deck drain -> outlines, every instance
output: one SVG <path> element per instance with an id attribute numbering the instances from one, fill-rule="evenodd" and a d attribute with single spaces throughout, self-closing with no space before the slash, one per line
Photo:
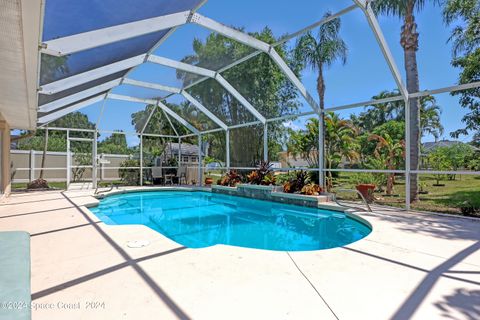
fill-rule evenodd
<path id="1" fill-rule="evenodd" d="M 147 240 L 133 240 L 135 241 L 131 241 L 127 242 L 127 247 L 132 248 L 140 248 L 148 246 L 151 243 Z"/>

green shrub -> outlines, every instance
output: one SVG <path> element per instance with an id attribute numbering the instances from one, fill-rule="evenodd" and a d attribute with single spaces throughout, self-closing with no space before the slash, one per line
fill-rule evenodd
<path id="1" fill-rule="evenodd" d="M 123 182 L 128 185 L 139 185 L 140 183 L 140 169 L 130 169 L 133 167 L 139 167 L 140 165 L 139 160 L 138 160 L 131 159 L 123 161 L 120 165 L 121 169 L 119 169 L 119 176 L 122 181 Z"/>

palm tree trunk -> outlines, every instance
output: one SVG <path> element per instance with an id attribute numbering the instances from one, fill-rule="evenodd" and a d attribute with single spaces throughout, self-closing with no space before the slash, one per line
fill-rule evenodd
<path id="1" fill-rule="evenodd" d="M 333 187 L 333 176 L 331 171 L 328 171 L 327 191 L 330 193 Z M 332 164 L 331 160 L 327 160 L 328 165 L 328 169 L 332 169 Z"/>
<path id="2" fill-rule="evenodd" d="M 48 145 L 48 129 L 45 129 L 44 146 L 42 158 L 40 174 L 39 175 L 39 179 L 43 179 L 44 174 L 44 170 L 47 153 Z"/>
<path id="3" fill-rule="evenodd" d="M 407 89 L 409 93 L 419 92 L 419 82 L 417 60 L 416 53 L 418 49 L 418 34 L 416 31 L 416 25 L 413 13 L 414 7 L 414 1 L 410 1 L 407 8 L 402 29 L 401 44 L 404 49 L 404 54 L 407 83 Z M 420 111 L 418 98 L 410 99 L 410 115 L 409 119 L 410 123 L 410 162 L 411 170 L 419 170 L 420 144 Z M 418 200 L 418 174 L 411 174 L 411 181 L 410 194 L 411 202 L 414 202 Z"/>
<path id="4" fill-rule="evenodd" d="M 318 70 L 317 86 L 317 90 L 319 97 L 319 106 L 321 110 L 324 110 L 325 106 L 325 89 L 326 91 L 325 83 L 323 75 L 323 69 L 321 65 L 319 65 Z"/>
<path id="5" fill-rule="evenodd" d="M 324 79 L 323 74 L 323 68 L 321 64 L 318 67 L 317 90 L 319 97 L 319 106 L 321 111 L 325 110 L 325 92 L 326 88 Z M 320 155 L 319 153 L 318 161 L 319 167 L 324 168 L 325 164 L 326 151 L 325 144 L 326 139 L 326 135 L 325 125 L 322 126 L 323 130 L 322 136 L 323 138 L 323 155 L 324 155 L 323 159 L 320 159 Z M 319 116 L 319 121 L 325 122 L 325 114 L 322 113 L 320 117 Z M 328 180 L 331 179 L 332 174 L 329 171 L 328 176 Z M 327 189 L 330 190 L 328 183 L 327 181 Z M 317 151 L 320 153 L 320 150 Z M 321 160 L 323 160 L 322 162 L 321 164 Z M 325 183 L 325 181 L 322 182 Z M 321 176 L 321 171 L 320 174 Z"/>

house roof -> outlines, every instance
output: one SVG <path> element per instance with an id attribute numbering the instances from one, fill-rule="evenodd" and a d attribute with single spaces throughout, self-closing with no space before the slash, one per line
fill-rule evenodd
<path id="1" fill-rule="evenodd" d="M 186 143 L 182 143 L 181 146 L 181 154 L 187 156 L 198 156 L 198 147 L 199 146 Z M 177 143 L 170 143 L 164 151 L 168 154 L 172 154 L 176 155 L 178 154 L 179 144 Z M 202 152 L 202 156 L 204 156 L 203 150 Z"/>
<path id="2" fill-rule="evenodd" d="M 432 142 L 427 142 L 423 143 L 424 152 L 428 153 L 429 152 L 439 147 L 448 147 L 460 144 L 463 144 L 473 148 L 471 149 L 476 151 L 480 149 L 460 141 L 444 140 L 440 140 L 442 141 Z"/>

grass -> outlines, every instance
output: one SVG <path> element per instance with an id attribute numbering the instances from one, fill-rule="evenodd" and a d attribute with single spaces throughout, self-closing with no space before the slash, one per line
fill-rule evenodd
<path id="1" fill-rule="evenodd" d="M 50 182 L 48 183 L 51 188 L 60 189 L 66 189 L 66 182 Z M 12 183 L 12 187 L 11 185 L 12 190 L 19 189 L 26 189 L 27 187 L 27 183 Z"/>
<path id="2" fill-rule="evenodd" d="M 461 209 L 462 206 L 472 206 L 480 211 L 480 176 L 461 176 L 457 175 L 455 180 L 449 180 L 445 177 L 441 182 L 445 186 L 435 186 L 436 180 L 434 175 L 420 175 L 420 182 L 424 189 L 429 194 L 420 194 L 418 202 L 412 204 L 412 209 L 423 211 L 428 211 L 455 214 L 462 214 Z M 403 178 L 397 177 L 394 192 L 396 196 L 387 197 L 384 192 L 375 192 L 376 202 L 374 203 L 399 207 L 404 207 L 405 201 L 405 183 Z M 348 174 L 341 174 L 336 180 L 336 188 L 347 188 L 351 189 L 355 187 L 352 183 Z"/>

